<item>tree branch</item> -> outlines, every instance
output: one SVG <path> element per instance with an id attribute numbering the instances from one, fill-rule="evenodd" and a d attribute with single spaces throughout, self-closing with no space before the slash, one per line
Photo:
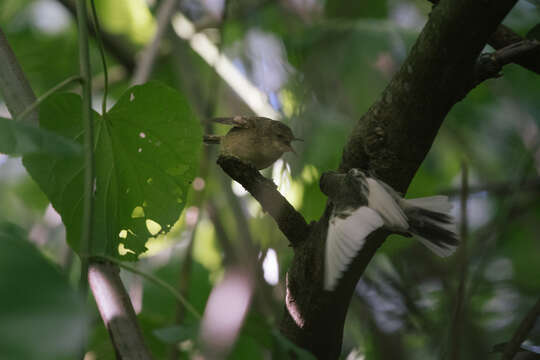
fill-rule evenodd
<path id="1" fill-rule="evenodd" d="M 486 42 L 495 49 L 498 50 L 513 44 L 525 40 L 522 37 L 506 26 L 502 24 L 500 24 L 491 35 Z M 540 75 L 540 53 L 536 52 L 537 53 L 529 54 L 526 56 L 514 59 L 514 63 L 518 64 L 527 69 Z M 439 0 L 427 0 L 436 6 L 439 2 Z"/>
<path id="2" fill-rule="evenodd" d="M 253 197 L 259 201 L 263 209 L 269 213 L 274 219 L 282 232 L 288 239 L 293 247 L 297 246 L 301 242 L 306 239 L 309 231 L 309 227 L 300 213 L 298 213 L 290 203 L 281 195 L 272 181 L 264 177 L 253 167 L 245 164 L 234 157 L 220 156 L 217 162 L 230 177 L 240 183 Z"/>
<path id="3" fill-rule="evenodd" d="M 521 344 L 525 339 L 537 320 L 540 316 L 540 297 L 536 303 L 533 307 L 527 314 L 520 324 L 518 328 L 514 334 L 511 340 L 505 345 L 503 356 L 503 360 L 511 360 L 519 349 Z"/>
<path id="4" fill-rule="evenodd" d="M 506 26 L 501 24 L 497 27 L 496 31 L 492 34 L 488 40 L 488 44 L 497 50 L 501 49 L 512 44 L 520 42 L 524 40 L 522 37 Z M 540 52 L 537 52 L 529 54 L 526 56 L 516 58 L 513 62 L 514 62 L 529 70 L 538 74 L 540 74 Z"/>
<path id="5" fill-rule="evenodd" d="M 89 283 L 103 321 L 108 330 L 118 358 L 121 359 L 137 359 L 144 360 L 151 359 L 151 355 L 145 345 L 143 339 L 141 332 L 137 325 L 136 316 L 128 295 L 120 279 L 118 267 L 112 264 L 93 261 L 90 265 L 88 275 Z"/>
<path id="6" fill-rule="evenodd" d="M 500 72 L 503 66 L 512 63 L 516 63 L 521 59 L 525 59 L 540 53 L 540 42 L 536 40 L 524 40 L 510 44 L 492 53 L 486 53 L 481 55 L 478 60 L 476 69 L 477 75 L 477 84 L 490 78 L 496 78 L 501 76 Z"/>
<path id="7" fill-rule="evenodd" d="M 476 61 L 487 40 L 517 1 L 505 0 L 489 2 L 480 2 L 464 0 L 442 0 L 433 10 L 430 17 L 407 58 L 381 96 L 355 125 L 344 148 L 339 170 L 344 173 L 351 168 L 359 168 L 370 171 L 398 191 L 404 193 L 417 170 L 427 154 L 444 119 L 454 104 L 463 99 L 476 79 Z M 377 231 L 368 237 L 364 246 L 355 258 L 334 292 L 330 293 L 322 290 L 322 277 L 324 273 L 324 246 L 328 224 L 328 217 L 331 209 L 328 205 L 323 217 L 312 227 L 309 240 L 301 243 L 296 249 L 294 259 L 288 274 L 285 315 L 280 330 L 295 343 L 310 350 L 319 358 L 333 359 L 339 357 L 344 322 L 349 304 L 356 284 L 369 262 L 388 234 L 383 231 Z"/>

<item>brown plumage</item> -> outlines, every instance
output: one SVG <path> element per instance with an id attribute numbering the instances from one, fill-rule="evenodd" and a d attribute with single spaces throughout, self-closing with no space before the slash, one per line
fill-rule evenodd
<path id="1" fill-rule="evenodd" d="M 229 118 L 214 118 L 212 121 L 234 126 L 226 135 L 222 136 L 210 135 L 205 135 L 203 139 L 206 144 L 221 144 L 220 149 L 220 155 L 236 157 L 242 161 L 251 165 L 258 169 L 263 169 L 269 166 L 282 156 L 283 153 L 294 150 L 291 145 L 291 141 L 296 140 L 302 140 L 295 137 L 289 127 L 281 122 L 262 117 L 254 117 L 237 116 Z"/>

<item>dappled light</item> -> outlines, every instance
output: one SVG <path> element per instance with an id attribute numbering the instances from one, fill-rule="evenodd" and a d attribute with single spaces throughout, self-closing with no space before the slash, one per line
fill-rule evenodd
<path id="1" fill-rule="evenodd" d="M 234 359 L 456 360 L 537 358 L 540 354 L 540 241 L 540 75 L 540 3 L 536 0 L 463 1 L 215 0 L 0 0 L 0 290 L 0 359 L 130 359 Z"/>

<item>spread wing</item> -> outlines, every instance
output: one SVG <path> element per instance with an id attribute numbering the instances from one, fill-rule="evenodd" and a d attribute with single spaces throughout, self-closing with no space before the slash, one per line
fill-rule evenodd
<path id="1" fill-rule="evenodd" d="M 403 230 L 407 230 L 409 226 L 406 215 L 400 206 L 398 202 L 400 199 L 399 195 L 387 185 L 372 178 L 367 178 L 367 182 L 369 191 L 368 198 L 368 206 L 379 213 L 388 227 Z"/>
<path id="2" fill-rule="evenodd" d="M 365 242 L 365 238 L 372 232 L 380 227 L 384 224 L 383 220 L 377 212 L 366 206 L 363 206 L 356 209 L 351 209 L 338 214 L 334 211 L 330 218 L 328 231 L 326 240 L 324 289 L 328 291 L 334 290 L 338 281 L 341 277 L 358 252 L 363 246 Z"/>

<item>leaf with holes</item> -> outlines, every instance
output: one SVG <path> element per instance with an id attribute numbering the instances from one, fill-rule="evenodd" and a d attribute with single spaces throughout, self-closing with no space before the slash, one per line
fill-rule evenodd
<path id="1" fill-rule="evenodd" d="M 94 112 L 95 151 L 94 218 L 91 254 L 104 254 L 133 260 L 146 249 L 145 244 L 148 238 L 168 232 L 180 215 L 185 203 L 189 185 L 196 174 L 202 139 L 202 133 L 200 125 L 193 115 L 187 102 L 178 92 L 157 82 L 151 82 L 128 90 L 104 117 Z M 48 155 L 32 155 L 24 157 L 24 163 L 32 177 L 36 180 L 61 216 L 66 228 L 68 241 L 75 251 L 79 251 L 79 241 L 82 226 L 84 161 L 80 158 L 58 160 Z M 76 94 L 56 94 L 46 101 L 40 108 L 40 122 L 42 127 L 82 143 L 84 134 L 81 113 L 81 99 Z"/>

